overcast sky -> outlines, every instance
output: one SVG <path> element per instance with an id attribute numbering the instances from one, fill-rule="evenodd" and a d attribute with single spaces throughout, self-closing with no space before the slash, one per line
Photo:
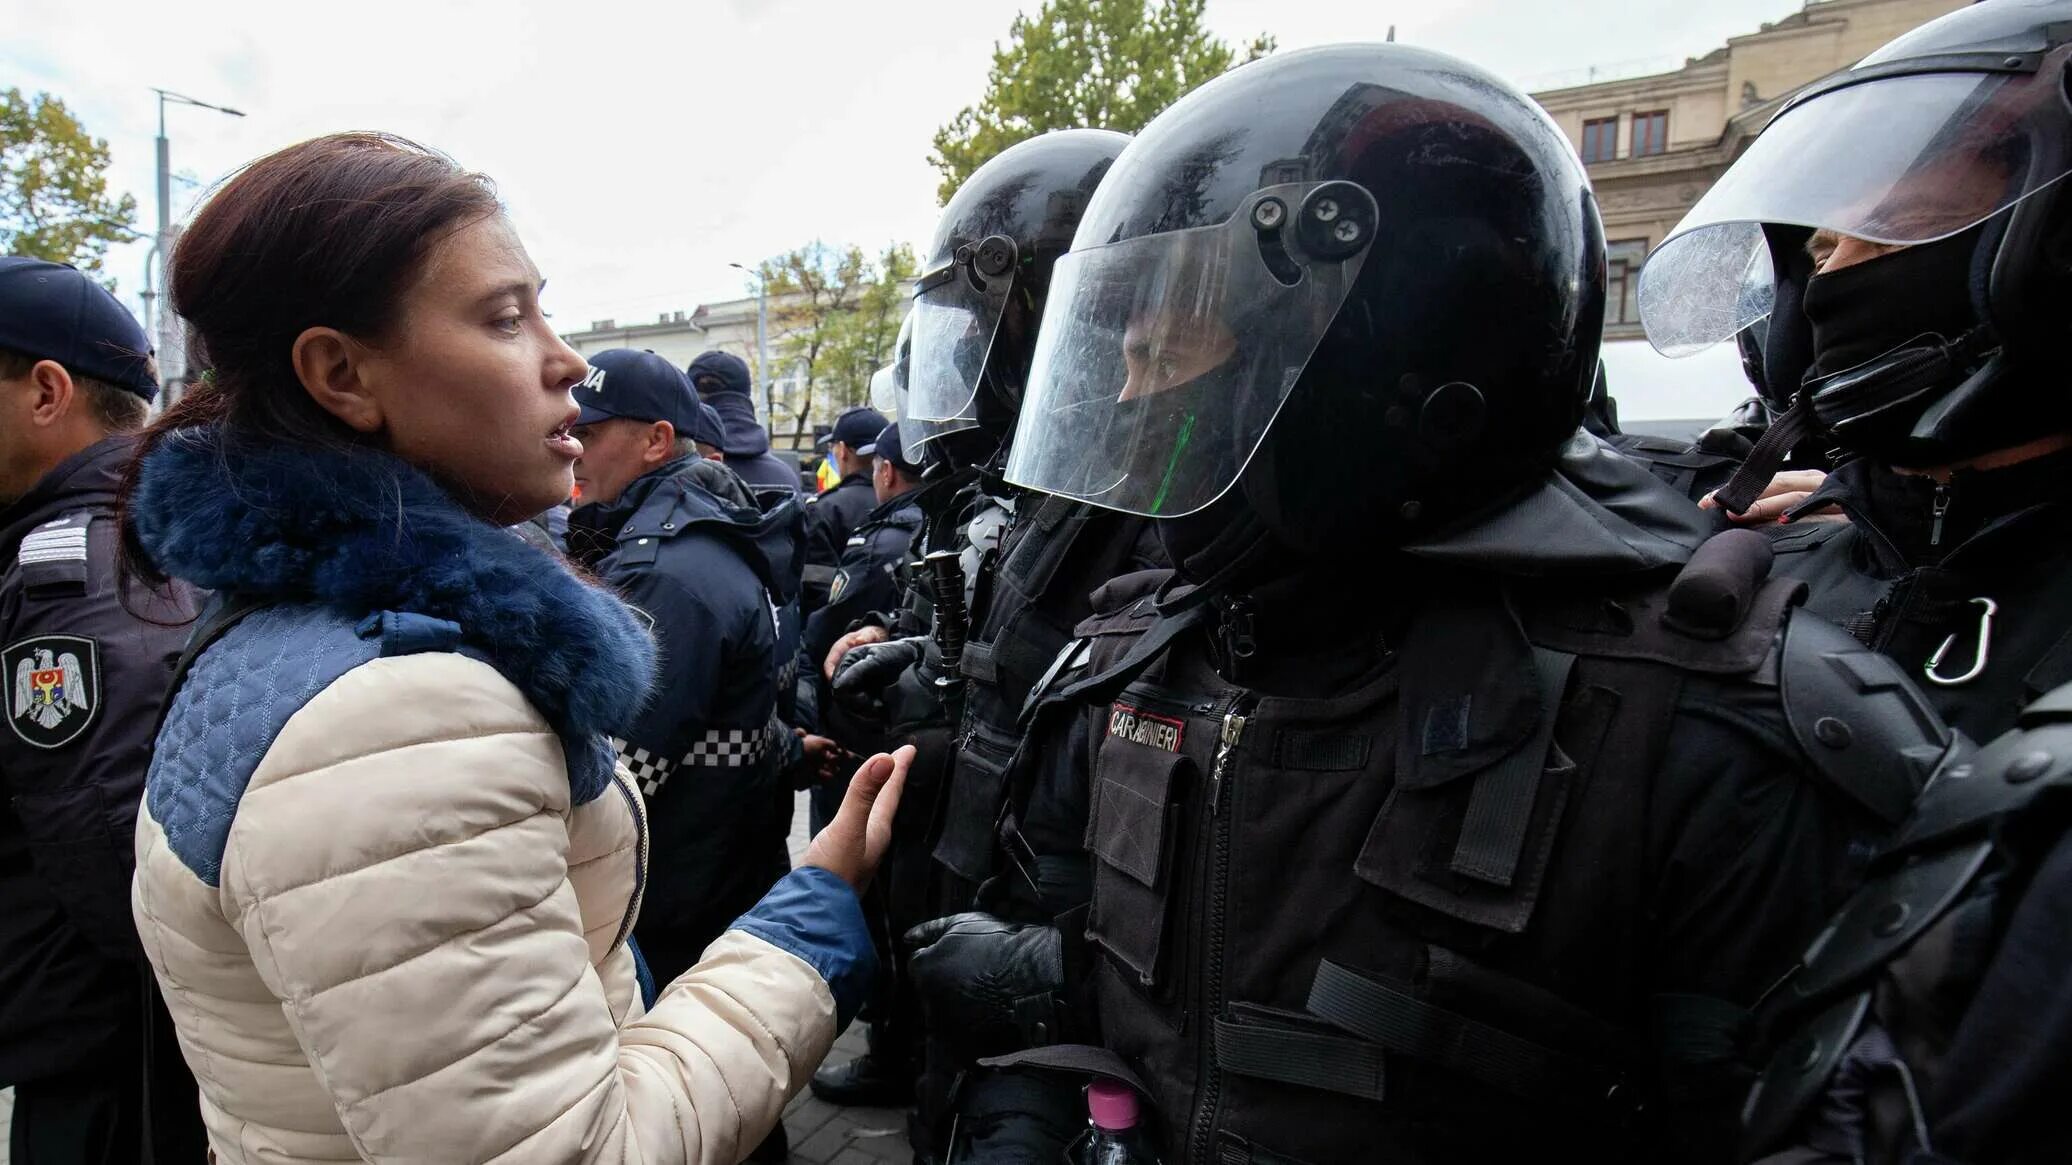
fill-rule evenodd
<path id="1" fill-rule="evenodd" d="M 923 242 L 934 220 L 936 173 L 925 163 L 933 130 L 982 92 L 992 47 L 1027 0 L 698 0 L 663 4 L 600 0 L 453 2 L 446 0 L 262 0 L 0 0 L 0 85 L 57 93 L 113 151 L 112 186 L 137 196 L 140 227 L 155 224 L 155 85 L 247 111 L 244 120 L 178 106 L 168 111 L 175 181 L 174 218 L 184 216 L 207 186 L 244 161 L 300 139 L 345 128 L 390 130 L 432 145 L 493 176 L 549 286 L 545 304 L 565 331 L 607 316 L 626 322 L 741 294 L 751 283 L 731 269 L 817 238 L 875 248 L 892 241 Z M 1795 0 L 1209 0 L 1212 27 L 1234 43 L 1268 31 L 1283 48 L 1383 38 L 1393 24 L 1399 40 L 1462 55 L 1528 87 L 1579 83 L 1589 67 L 1668 68 L 1801 7 Z M 131 306 L 142 285 L 146 243 L 112 251 L 109 268 Z"/>

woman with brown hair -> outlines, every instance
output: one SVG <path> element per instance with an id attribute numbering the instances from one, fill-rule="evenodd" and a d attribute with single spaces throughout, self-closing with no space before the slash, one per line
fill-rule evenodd
<path id="1" fill-rule="evenodd" d="M 870 946 L 855 894 L 883 853 L 908 757 L 873 757 L 859 772 L 840 815 L 785 878 L 688 972 L 643 1000 L 638 954 L 628 939 L 646 874 L 645 816 L 609 738 L 643 700 L 654 650 L 634 611 L 500 528 L 566 498 L 580 445 L 569 436 L 584 361 L 551 331 L 537 303 L 541 280 L 485 179 L 399 138 L 351 133 L 294 145 L 248 166 L 212 197 L 179 241 L 169 281 L 176 308 L 193 325 L 206 378 L 148 431 L 128 482 L 125 535 L 136 568 L 216 591 L 160 734 L 138 828 L 134 915 L 194 1074 L 218 1162 L 735 1162 L 762 1138 L 823 1056 L 871 978 Z"/>

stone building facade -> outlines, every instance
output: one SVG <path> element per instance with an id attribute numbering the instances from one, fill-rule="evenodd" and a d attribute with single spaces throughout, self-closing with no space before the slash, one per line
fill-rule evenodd
<path id="1" fill-rule="evenodd" d="M 1587 165 L 1605 222 L 1611 278 L 1605 339 L 1638 339 L 1637 274 L 1641 263 L 1795 91 L 1812 81 L 1849 65 L 1896 36 L 1964 5 L 1970 0 L 1812 0 L 1799 12 L 1739 37 L 1671 72 L 1542 91 L 1533 95 L 1563 129 Z"/>

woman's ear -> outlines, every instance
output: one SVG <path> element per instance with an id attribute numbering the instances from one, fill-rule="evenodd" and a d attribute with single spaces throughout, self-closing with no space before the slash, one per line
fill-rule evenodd
<path id="1" fill-rule="evenodd" d="M 291 364 L 304 389 L 318 405 L 356 431 L 371 434 L 381 431 L 385 420 L 380 403 L 369 393 L 361 375 L 365 354 L 364 348 L 345 334 L 330 327 L 312 327 L 299 334 L 291 350 Z"/>

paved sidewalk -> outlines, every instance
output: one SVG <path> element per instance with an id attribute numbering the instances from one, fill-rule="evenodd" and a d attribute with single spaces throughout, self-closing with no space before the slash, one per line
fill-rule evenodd
<path id="1" fill-rule="evenodd" d="M 879 1165 L 884 1162 L 905 1165 L 911 1158 L 904 1111 L 878 1108 L 840 1108 L 822 1102 L 807 1090 L 788 1104 L 784 1118 L 793 1162 L 815 1165 Z M 838 1039 L 827 1060 L 831 1063 L 841 1063 L 865 1052 L 865 1034 L 861 1024 L 854 1024 Z M 806 796 L 798 795 L 790 840 L 791 857 L 796 865 L 807 843 Z"/>
<path id="2" fill-rule="evenodd" d="M 816 1165 L 906 1165 L 912 1156 L 906 1133 L 906 1118 L 903 1110 L 875 1108 L 837 1108 L 814 1097 L 809 1090 L 796 1097 L 787 1108 L 784 1121 L 789 1138 L 792 1162 Z M 837 1042 L 828 1059 L 836 1064 L 863 1053 L 865 1042 L 862 1028 L 854 1024 Z"/>

